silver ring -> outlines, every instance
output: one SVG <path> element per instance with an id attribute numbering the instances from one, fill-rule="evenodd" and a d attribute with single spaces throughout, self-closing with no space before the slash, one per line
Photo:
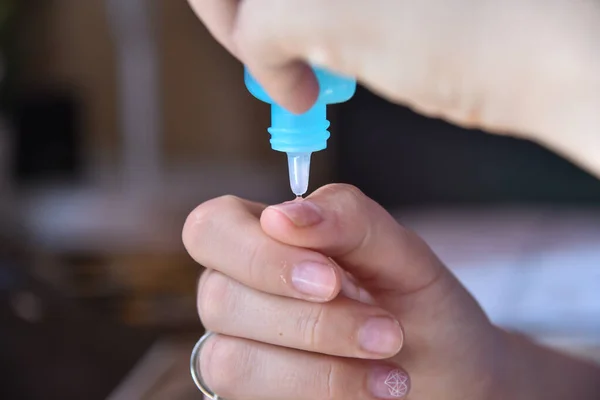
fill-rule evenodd
<path id="1" fill-rule="evenodd" d="M 201 352 L 203 346 L 207 339 L 208 339 L 215 334 L 213 332 L 207 331 L 199 340 L 193 348 L 190 360 L 190 372 L 193 380 L 196 385 L 201 392 L 210 400 L 224 400 L 216 394 L 211 391 L 203 380 L 200 371 L 199 363 L 199 359 Z"/>

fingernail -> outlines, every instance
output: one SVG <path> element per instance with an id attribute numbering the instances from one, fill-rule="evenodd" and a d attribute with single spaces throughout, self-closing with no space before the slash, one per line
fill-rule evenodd
<path id="1" fill-rule="evenodd" d="M 375 299 L 373 297 L 368 291 L 361 287 L 357 285 L 353 277 L 344 271 L 341 275 L 341 292 L 347 297 L 365 304 L 376 305 Z"/>
<path id="2" fill-rule="evenodd" d="M 332 296 L 336 287 L 337 278 L 333 266 L 314 262 L 304 262 L 294 266 L 292 270 L 291 279 L 293 286 L 300 292 L 306 295 L 326 300 Z"/>
<path id="3" fill-rule="evenodd" d="M 386 366 L 373 369 L 369 378 L 369 389 L 372 395 L 380 399 L 394 399 L 406 397 L 410 389 L 410 379 L 406 372 L 396 368 Z"/>
<path id="4" fill-rule="evenodd" d="M 298 227 L 307 227 L 315 225 L 323 221 L 320 209 L 313 203 L 307 200 L 303 200 L 299 201 L 294 201 L 272 206 L 270 207 L 279 211 L 288 217 L 291 222 Z"/>
<path id="5" fill-rule="evenodd" d="M 361 328 L 358 335 L 359 343 L 362 349 L 368 352 L 388 356 L 392 356 L 399 352 L 403 341 L 403 333 L 399 323 L 394 319 L 386 317 L 376 317 L 368 320 Z"/>

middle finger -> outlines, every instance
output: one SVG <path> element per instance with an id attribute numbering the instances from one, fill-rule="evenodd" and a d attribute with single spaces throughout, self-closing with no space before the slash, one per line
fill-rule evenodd
<path id="1" fill-rule="evenodd" d="M 399 322 L 388 312 L 376 306 L 362 303 L 343 296 L 326 303 L 312 303 L 301 300 L 271 295 L 251 289 L 215 271 L 209 271 L 203 275 L 199 286 L 198 301 L 199 314 L 206 329 L 214 332 L 284 347 L 337 356 L 370 359 L 380 359 L 392 357 L 399 352 L 403 342 L 403 333 Z"/>

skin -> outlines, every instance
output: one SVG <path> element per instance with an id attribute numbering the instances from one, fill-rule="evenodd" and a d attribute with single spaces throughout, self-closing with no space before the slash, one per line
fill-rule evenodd
<path id="1" fill-rule="evenodd" d="M 320 189 L 303 201 L 286 203 L 270 207 L 229 196 L 207 201 L 190 214 L 183 231 L 184 244 L 193 258 L 209 269 L 201 277 L 198 293 L 199 314 L 206 328 L 218 334 L 207 341 L 200 358 L 200 366 L 206 383 L 222 397 L 235 400 L 368 399 L 407 397 L 421 400 L 448 399 L 596 399 L 600 392 L 600 370 L 591 365 L 539 348 L 525 339 L 513 336 L 492 325 L 476 302 L 420 238 L 398 224 L 385 210 L 354 187 L 343 185 L 330 185 Z M 408 381 L 405 396 L 393 396 L 385 381 L 394 370 Z M 306 262 L 319 266 L 320 275 L 314 266 L 306 272 Z"/>
<path id="2" fill-rule="evenodd" d="M 317 97 L 318 85 L 307 64 L 321 65 L 337 72 L 356 77 L 362 84 L 388 100 L 408 106 L 421 113 L 442 118 L 459 125 L 478 128 L 494 133 L 512 135 L 537 142 L 559 153 L 600 177 L 600 41 L 600 0 L 506 0 L 502 1 L 460 0 L 374 0 L 367 2 L 360 0 L 188 0 L 191 6 L 212 34 L 229 52 L 246 65 L 275 101 L 294 112 L 306 111 Z"/>
<path id="3" fill-rule="evenodd" d="M 351 186 L 333 185 L 319 189 L 305 201 L 269 207 L 229 196 L 207 201 L 190 214 L 183 231 L 183 241 L 191 257 L 207 268 L 198 286 L 198 310 L 205 327 L 218 334 L 207 342 L 201 354 L 201 370 L 208 385 L 222 397 L 234 400 L 366 399 L 406 397 L 413 400 L 600 399 L 600 371 L 596 366 L 555 353 L 493 326 L 475 301 L 419 237 L 398 224 L 385 210 Z M 318 85 L 308 65 L 315 64 L 358 78 L 361 83 L 385 98 L 457 124 L 535 141 L 556 151 L 600 178 L 600 0 L 521 0 L 491 1 L 471 0 L 375 1 L 347 0 L 189 0 L 192 7 L 216 39 L 250 69 L 274 100 L 295 113 L 307 110 L 317 97 Z"/>

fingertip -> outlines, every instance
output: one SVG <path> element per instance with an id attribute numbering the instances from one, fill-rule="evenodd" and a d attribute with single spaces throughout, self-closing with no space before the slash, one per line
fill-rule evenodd
<path id="1" fill-rule="evenodd" d="M 298 245 L 302 247 L 301 243 L 301 238 L 305 232 L 295 223 L 290 218 L 290 214 L 297 213 L 296 217 L 308 221 L 305 216 L 300 216 L 302 213 L 302 207 L 298 210 L 294 210 L 295 202 L 290 202 L 268 207 L 264 210 L 260 218 L 261 227 L 266 234 L 278 241 L 292 245 Z M 315 274 L 315 269 L 322 269 L 323 274 L 328 269 L 329 281 L 324 287 L 330 288 L 320 293 L 306 293 L 306 287 L 300 288 L 300 291 L 310 295 L 309 301 L 322 302 L 330 301 L 337 297 L 343 289 L 344 285 L 344 272 L 333 259 L 326 257 L 323 264 L 319 266 L 314 263 L 310 263 L 306 265 L 296 265 L 295 271 L 299 274 L 297 282 L 323 282 L 324 278 L 312 279 L 307 279 L 306 274 Z M 311 283 L 308 287 L 315 288 L 322 286 Z M 285 211 L 286 205 L 290 205 L 292 210 Z M 293 275 L 290 283 L 294 283 Z"/>
<path id="2" fill-rule="evenodd" d="M 269 94 L 273 101 L 285 109 L 295 114 L 301 114 L 309 110 L 315 103 L 318 97 L 320 88 L 315 74 L 311 67 L 305 63 L 299 62 L 291 62 L 286 65 L 273 67 L 257 66 L 253 68 L 251 64 L 247 65 L 255 78 L 263 87 L 265 91 Z"/>
<path id="3" fill-rule="evenodd" d="M 274 212 L 277 216 L 276 218 L 280 218 L 286 221 L 286 224 L 299 228 L 305 228 L 314 226 L 320 224 L 324 219 L 322 210 L 314 203 L 307 200 L 301 201 L 291 201 L 268 207 L 268 209 Z"/>
<path id="4" fill-rule="evenodd" d="M 326 303 L 336 298 L 340 293 L 342 289 L 342 272 L 336 264 L 327 258 L 319 255 L 314 255 L 311 259 L 291 264 L 289 269 L 282 276 L 282 280 L 291 287 L 295 294 L 295 297 L 307 301 L 317 303 Z"/>
<path id="5" fill-rule="evenodd" d="M 260 217 L 260 224 L 264 231 L 269 232 L 277 232 L 281 230 L 286 230 L 290 225 L 294 225 L 289 220 L 283 213 L 272 206 L 268 206 L 262 213 Z"/>
<path id="6" fill-rule="evenodd" d="M 281 211 L 275 206 L 270 206 L 265 209 L 261 215 L 260 222 L 263 232 L 274 239 L 284 243 L 295 243 L 293 239 L 296 227 L 286 214 Z"/>
<path id="7" fill-rule="evenodd" d="M 312 68 L 304 62 L 296 62 L 289 66 L 287 72 L 282 72 L 288 75 L 290 88 L 289 93 L 282 93 L 281 102 L 280 104 L 285 108 L 294 113 L 299 114 L 306 112 L 314 105 L 319 95 L 320 86 L 316 76 Z"/>

